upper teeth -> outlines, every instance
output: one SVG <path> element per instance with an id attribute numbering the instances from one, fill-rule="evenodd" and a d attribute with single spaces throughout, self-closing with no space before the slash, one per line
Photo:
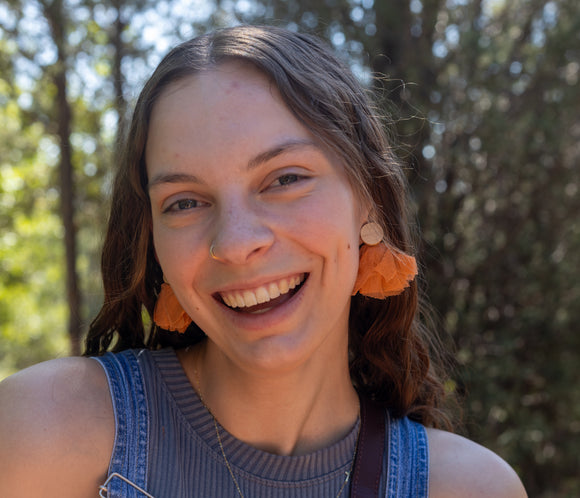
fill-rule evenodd
<path id="1" fill-rule="evenodd" d="M 304 279 L 304 274 L 281 279 L 277 281 L 269 283 L 254 289 L 240 291 L 220 292 L 220 295 L 226 305 L 235 308 L 249 307 L 269 301 L 289 292 L 301 283 Z"/>

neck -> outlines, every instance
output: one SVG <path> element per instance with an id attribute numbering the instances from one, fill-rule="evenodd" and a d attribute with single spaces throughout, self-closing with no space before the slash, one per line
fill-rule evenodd
<path id="1" fill-rule="evenodd" d="M 179 353 L 180 360 L 191 383 L 201 396 L 206 406 L 223 427 L 235 437 L 259 449 L 281 455 L 298 455 L 310 453 L 333 443 L 344 437 L 352 428 L 357 419 L 359 410 L 358 397 L 350 381 L 346 349 L 343 358 L 322 362 L 309 363 L 290 371 L 274 373 L 270 375 L 245 370 L 228 361 L 210 341 L 188 352 L 184 351 Z"/>

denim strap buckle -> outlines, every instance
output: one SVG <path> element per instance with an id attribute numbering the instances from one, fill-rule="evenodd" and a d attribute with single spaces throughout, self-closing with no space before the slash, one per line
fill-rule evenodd
<path id="1" fill-rule="evenodd" d="M 118 473 L 115 472 L 110 474 L 106 480 L 103 485 L 99 486 L 99 496 L 102 498 L 107 498 L 108 494 L 107 495 L 108 491 L 107 487 L 111 480 L 115 477 L 123 481 L 131 486 L 148 498 L 154 498 L 153 496 L 132 482 L 128 479 Z"/>

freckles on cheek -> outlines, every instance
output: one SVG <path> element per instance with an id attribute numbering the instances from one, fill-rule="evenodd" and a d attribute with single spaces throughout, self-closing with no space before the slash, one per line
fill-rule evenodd
<path id="1" fill-rule="evenodd" d="M 183 258 L 188 256 L 192 249 L 190 245 L 186 242 L 188 241 L 175 238 L 166 238 L 159 241 L 158 246 L 160 251 L 164 256 L 166 260 L 172 261 L 176 261 Z"/>
<path id="2" fill-rule="evenodd" d="M 180 262 L 183 258 L 183 249 L 186 244 L 173 235 L 162 229 L 153 230 L 153 243 L 158 261 L 164 273 L 167 276 L 172 273 L 172 269 L 180 266 Z"/>

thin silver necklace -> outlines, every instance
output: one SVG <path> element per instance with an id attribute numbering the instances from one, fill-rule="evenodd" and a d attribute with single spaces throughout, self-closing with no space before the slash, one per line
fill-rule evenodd
<path id="1" fill-rule="evenodd" d="M 194 382 L 196 385 L 198 394 L 201 402 L 212 418 L 218 443 L 226 466 L 240 497 L 245 498 L 245 497 L 234 474 L 228 459 L 225 453 L 217 421 L 215 417 L 204 401 L 201 389 L 201 384 L 197 368 L 197 361 L 194 362 Z M 359 427 L 349 471 L 344 472 L 346 476 L 336 497 L 336 498 L 340 498 L 344 490 L 350 479 L 354 466 L 355 459 L 357 452 L 360 433 L 360 424 Z"/>

